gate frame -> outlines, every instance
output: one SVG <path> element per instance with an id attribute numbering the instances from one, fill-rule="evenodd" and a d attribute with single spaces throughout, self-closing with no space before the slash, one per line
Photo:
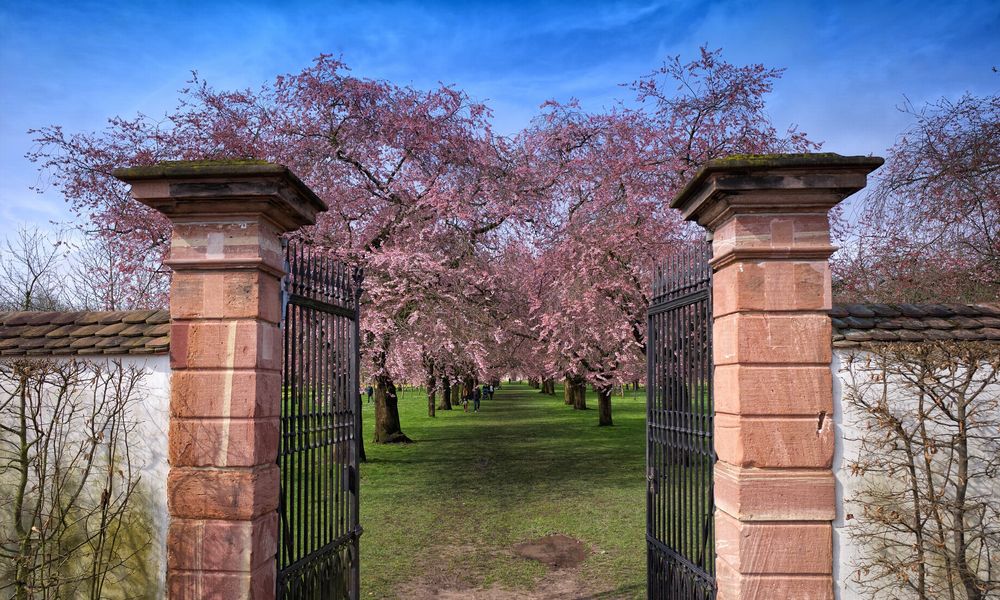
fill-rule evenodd
<path id="1" fill-rule="evenodd" d="M 831 357 L 831 276 L 828 258 L 836 249 L 830 242 L 829 210 L 866 185 L 867 175 L 883 163 L 881 158 L 827 154 L 745 156 L 709 161 L 670 205 L 708 230 L 713 246 L 713 337 L 716 463 L 715 486 L 718 599 L 723 600 L 758 598 L 833 598 L 832 522 L 837 510 L 832 464 L 834 445 Z"/>
<path id="2" fill-rule="evenodd" d="M 279 281 L 285 272 L 280 236 L 315 222 L 316 215 L 328 207 L 285 166 L 258 161 L 227 161 L 184 161 L 115 170 L 113 175 L 131 185 L 133 198 L 167 216 L 172 226 L 169 256 L 164 263 L 173 270 L 169 294 L 171 386 L 169 444 L 167 563 L 167 593 L 170 598 L 271 599 L 275 594 L 277 534 L 278 469 L 277 464 L 281 349 Z"/>
<path id="3" fill-rule="evenodd" d="M 716 597 L 714 526 L 714 418 L 711 314 L 712 310 L 710 247 L 707 241 L 681 249 L 655 270 L 651 302 L 647 312 L 646 497 L 647 597 L 677 600 L 710 600 Z M 708 462 L 691 471 L 696 482 L 686 481 L 675 487 L 664 471 L 670 466 L 676 466 L 679 458 L 687 463 L 692 455 L 698 461 L 708 458 Z M 692 407 L 677 409 L 674 397 L 682 388 L 687 395 L 693 386 L 699 398 L 707 388 L 706 400 L 713 413 L 696 415 Z M 701 521 L 694 533 L 669 539 L 669 528 L 658 516 L 675 524 L 690 515 L 677 515 L 678 510 L 694 512 Z M 686 336 L 693 332 L 697 336 L 695 349 L 682 337 L 679 351 L 665 343 L 671 334 Z M 661 386 L 661 373 L 666 376 L 665 385 L 673 376 L 675 383 Z M 658 405 L 662 414 L 654 425 L 654 410 Z M 708 484 L 707 494 L 698 493 L 699 484 Z M 667 439 L 657 442 L 654 427 Z M 671 486 L 670 493 L 661 495 L 663 484 Z M 667 359 L 668 354 L 675 354 L 672 360 Z M 695 445 L 697 438 L 706 438 Z M 699 378 L 704 382 L 699 390 Z"/>
<path id="4" fill-rule="evenodd" d="M 360 456 L 362 407 L 360 393 L 360 302 L 362 291 L 363 271 L 317 253 L 308 245 L 282 240 L 286 274 L 281 281 L 281 325 L 283 337 L 282 394 L 296 389 L 302 375 L 310 378 L 312 384 L 330 385 L 336 374 L 346 371 L 346 388 L 338 391 L 339 381 L 332 385 L 333 393 L 325 399 L 334 402 L 332 426 L 334 441 L 327 440 L 321 447 L 330 447 L 336 457 L 336 444 L 347 442 L 346 468 L 340 472 L 341 481 L 326 480 L 326 490 L 306 485 L 305 496 L 310 501 L 326 495 L 324 506 L 329 508 L 331 495 L 333 514 L 327 513 L 325 517 L 346 517 L 345 531 L 318 548 L 312 548 L 285 567 L 285 571 L 307 569 L 309 563 L 347 546 L 351 559 L 347 598 L 357 600 L 360 595 L 360 538 L 363 532 L 360 522 Z M 335 362 L 324 362 L 313 343 L 323 326 L 309 322 L 311 314 L 349 320 L 349 330 L 333 324 L 333 333 L 340 336 L 339 343 L 351 346 L 345 370 Z M 283 532 L 288 521 L 287 498 L 296 492 L 284 487 L 286 474 L 282 473 L 278 509 L 278 532 L 276 597 L 283 598 L 285 575 L 281 567 Z M 351 406 L 353 436 L 337 441 L 337 405 L 341 401 Z M 284 424 L 286 414 L 279 414 L 281 437 L 285 438 Z M 345 497 L 350 500 L 347 510 L 342 512 L 337 508 Z M 278 463 L 280 471 L 285 439 L 278 448 Z M 305 342 L 303 352 L 297 352 L 288 345 Z M 289 416 L 312 418 L 321 413 L 310 412 Z M 289 320 L 289 311 L 292 306 L 298 307 L 296 317 Z M 309 525 L 307 530 L 315 535 L 317 528 Z M 311 362 L 303 371 L 303 359 Z M 290 433 L 302 433 L 300 428 Z M 310 450 L 317 446 L 306 444 Z"/>

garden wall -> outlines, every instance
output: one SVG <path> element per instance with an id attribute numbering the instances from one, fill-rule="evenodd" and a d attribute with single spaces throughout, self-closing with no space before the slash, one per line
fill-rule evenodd
<path id="1" fill-rule="evenodd" d="M 834 420 L 838 442 L 833 465 L 837 481 L 837 514 L 834 523 L 834 580 L 837 599 L 976 597 L 966 586 L 988 589 L 1000 579 L 996 558 L 1000 537 L 994 525 L 1000 517 L 1000 476 L 997 472 L 1000 453 L 1000 308 L 995 305 L 957 306 L 920 306 L 853 305 L 834 308 Z"/>
<path id="2" fill-rule="evenodd" d="M 167 516 L 166 487 L 170 384 L 166 311 L 126 311 L 122 312 L 0 313 L 0 420 L 3 424 L 4 452 L 16 461 L 22 431 L 29 447 L 25 493 L 18 492 L 21 469 L 15 461 L 0 479 L 3 530 L 18 534 L 13 510 L 19 496 L 24 500 L 20 521 L 30 536 L 31 585 L 37 588 L 59 586 L 54 596 L 96 595 L 100 597 L 162 597 L 165 591 Z M 61 532 L 54 524 L 58 510 L 44 497 L 62 497 L 72 516 Z M 0 588 L 14 585 L 15 573 L 4 568 Z M 92 576 L 94 562 L 108 566 L 100 578 Z M 45 555 L 70 556 L 70 561 L 48 560 Z M 107 536 L 95 535 L 102 528 Z"/>

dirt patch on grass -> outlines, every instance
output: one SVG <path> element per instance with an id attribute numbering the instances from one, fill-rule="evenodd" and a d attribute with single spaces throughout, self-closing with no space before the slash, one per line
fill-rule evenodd
<path id="1" fill-rule="evenodd" d="M 519 556 L 540 562 L 556 569 L 576 567 L 586 559 L 590 552 L 586 545 L 580 540 L 561 534 L 553 534 L 514 545 L 514 552 Z"/>
<path id="2" fill-rule="evenodd" d="M 474 583 L 479 575 L 474 568 L 460 576 L 443 564 L 443 568 L 425 572 L 421 577 L 409 581 L 397 588 L 398 598 L 413 600 L 606 600 L 632 596 L 588 579 L 582 575 L 579 565 L 592 553 L 590 549 L 583 541 L 561 534 L 554 534 L 517 544 L 500 553 L 510 557 L 516 556 L 540 562 L 549 568 L 547 573 L 531 585 L 529 589 L 513 589 L 497 584 L 487 587 Z M 472 546 L 455 546 L 440 547 L 440 556 L 473 552 Z"/>
<path id="3" fill-rule="evenodd" d="M 400 588 L 399 598 L 410 600 L 508 600 L 512 599 L 525 600 L 602 600 L 622 597 L 607 589 L 597 589 L 581 577 L 577 569 L 561 569 L 556 571 L 552 571 L 536 583 L 531 590 L 518 589 L 514 590 L 501 587 L 479 588 L 441 586 L 424 581 L 412 581 Z"/>

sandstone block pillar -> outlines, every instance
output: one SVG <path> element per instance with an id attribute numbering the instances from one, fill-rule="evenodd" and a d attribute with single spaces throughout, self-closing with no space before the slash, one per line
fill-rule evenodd
<path id="1" fill-rule="evenodd" d="M 833 600 L 832 522 L 837 508 L 832 465 L 834 449 L 833 398 L 831 375 L 831 278 L 828 259 L 835 249 L 831 244 L 828 211 L 846 197 L 865 187 L 867 174 L 883 163 L 879 158 L 816 154 L 737 157 L 708 162 L 671 205 L 707 229 L 713 243 L 713 333 L 716 465 L 715 482 L 718 600 L 794 598 L 798 600 Z"/>
<path id="2" fill-rule="evenodd" d="M 280 281 L 285 260 L 280 235 L 315 222 L 316 213 L 327 207 L 284 166 L 253 161 L 171 163 L 117 170 L 115 176 L 131 184 L 133 197 L 167 215 L 173 226 L 167 265 L 173 270 L 170 289 L 171 341 L 170 345 L 171 379 L 168 496 L 170 517 L 167 552 L 167 589 L 171 599 L 211 598 L 215 599 L 274 598 L 275 590 L 279 480 L 277 464 L 282 356 Z"/>

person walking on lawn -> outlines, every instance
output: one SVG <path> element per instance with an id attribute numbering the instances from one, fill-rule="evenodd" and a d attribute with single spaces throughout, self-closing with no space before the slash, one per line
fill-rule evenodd
<path id="1" fill-rule="evenodd" d="M 480 403 L 482 396 L 482 391 L 480 387 L 476 386 L 473 393 L 473 400 L 474 412 L 479 412 Z"/>

